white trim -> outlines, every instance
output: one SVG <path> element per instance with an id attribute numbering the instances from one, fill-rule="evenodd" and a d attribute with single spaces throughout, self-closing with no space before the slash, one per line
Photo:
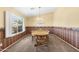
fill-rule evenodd
<path id="1" fill-rule="evenodd" d="M 15 42 L 10 45 L 1 51 L 0 52 L 4 52 L 6 50 L 11 47 L 22 39 L 25 38 L 26 34 L 25 36 L 21 38 Z"/>
<path id="2" fill-rule="evenodd" d="M 62 39 L 56 35 L 54 33 L 55 36 L 65 43 L 73 48 L 78 51 L 79 51 L 79 49 L 70 44 Z"/>

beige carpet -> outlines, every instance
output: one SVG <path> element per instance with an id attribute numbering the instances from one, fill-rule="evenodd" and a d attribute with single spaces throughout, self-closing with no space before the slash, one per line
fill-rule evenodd
<path id="1" fill-rule="evenodd" d="M 50 36 L 49 34 L 49 42 L 48 46 L 44 46 L 34 47 L 35 41 L 34 39 L 32 42 L 32 39 L 31 35 L 29 35 L 27 36 L 16 44 L 6 50 L 5 52 L 76 52 L 78 51 L 68 45 L 62 41 L 57 37 L 55 35 L 51 34 Z"/>

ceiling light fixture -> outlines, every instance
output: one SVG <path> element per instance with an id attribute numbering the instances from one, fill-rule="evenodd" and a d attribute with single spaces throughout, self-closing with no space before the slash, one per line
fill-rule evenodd
<path id="1" fill-rule="evenodd" d="M 38 7 L 38 11 L 37 20 L 41 21 L 40 20 L 40 8 L 42 7 Z"/>
<path id="2" fill-rule="evenodd" d="M 40 8 L 42 7 L 38 7 L 39 11 L 39 19 L 40 17 Z"/>

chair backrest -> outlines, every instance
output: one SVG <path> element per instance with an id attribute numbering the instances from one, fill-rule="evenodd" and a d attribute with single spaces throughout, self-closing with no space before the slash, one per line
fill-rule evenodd
<path id="1" fill-rule="evenodd" d="M 44 40 L 48 39 L 48 36 L 46 35 L 36 35 L 38 41 L 39 40 Z"/>

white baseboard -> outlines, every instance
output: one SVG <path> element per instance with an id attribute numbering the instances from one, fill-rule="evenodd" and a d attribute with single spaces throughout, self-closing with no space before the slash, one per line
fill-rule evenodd
<path id="1" fill-rule="evenodd" d="M 79 49 L 70 44 L 62 39 L 56 35 L 55 34 L 53 34 L 57 37 L 62 41 L 73 48 L 78 51 L 79 51 Z"/>
<path id="2" fill-rule="evenodd" d="M 15 42 L 10 45 L 1 51 L 0 52 L 3 52 L 14 45 L 15 44 L 24 38 L 25 38 L 26 34 L 25 36 L 21 38 Z"/>

